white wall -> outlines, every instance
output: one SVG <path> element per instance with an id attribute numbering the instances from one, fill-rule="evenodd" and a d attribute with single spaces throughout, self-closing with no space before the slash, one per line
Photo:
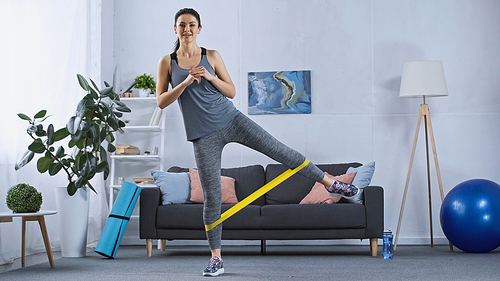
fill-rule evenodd
<path id="1" fill-rule="evenodd" d="M 170 53 L 176 38 L 173 29 L 175 12 L 184 7 L 193 7 L 201 14 L 203 29 L 197 40 L 200 46 L 219 50 L 239 92 L 233 102 L 242 112 L 247 113 L 247 73 L 252 71 L 295 70 L 312 70 L 312 115 L 263 115 L 251 117 L 281 141 L 303 153 L 314 163 L 363 162 L 376 161 L 376 170 L 372 184 L 383 186 L 385 191 L 385 226 L 396 229 L 417 118 L 420 99 L 399 99 L 398 94 L 403 63 L 408 61 L 423 60 L 441 60 L 444 64 L 449 93 L 449 97 L 428 99 L 430 108 L 445 193 L 458 183 L 471 178 L 486 178 L 500 183 L 499 165 L 500 151 L 496 146 L 500 137 L 500 83 L 498 79 L 500 72 L 500 2 L 493 0 L 464 0 L 460 1 L 438 0 L 335 0 L 287 1 L 283 0 L 221 1 L 172 1 L 156 0 L 140 1 L 124 0 L 114 2 L 114 62 L 119 64 L 124 84 L 142 73 L 155 74 L 159 57 Z M 421 130 L 399 243 L 429 243 L 429 220 L 426 186 L 424 138 Z M 192 147 L 186 140 L 180 112 L 176 103 L 166 109 L 168 134 L 166 149 L 168 157 L 166 165 L 194 166 Z M 232 144 L 223 152 L 223 167 L 272 163 L 270 159 L 241 146 Z M 439 223 L 440 202 L 434 167 L 432 170 L 434 237 L 444 238 Z"/>

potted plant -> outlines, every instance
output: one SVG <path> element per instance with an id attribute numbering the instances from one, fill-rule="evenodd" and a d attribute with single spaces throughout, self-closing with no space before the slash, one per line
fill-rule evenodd
<path id="1" fill-rule="evenodd" d="M 61 218 L 68 217 L 69 222 L 61 223 L 61 230 L 73 230 L 71 224 L 83 220 L 85 229 L 81 231 L 83 247 L 86 246 L 86 239 L 88 212 L 87 187 L 97 193 L 90 181 L 98 173 L 104 173 L 104 179 L 108 178 L 109 168 L 107 153 L 115 151 L 116 147 L 112 144 L 114 140 L 114 132 L 123 132 L 124 122 L 120 120 L 124 112 L 132 111 L 119 99 L 118 94 L 113 91 L 113 87 L 104 81 L 106 87 L 100 91 L 94 82 L 90 79 L 91 84 L 79 73 L 77 77 L 80 85 L 87 93 L 78 104 L 75 115 L 71 116 L 65 127 L 56 130 L 51 123 L 45 129 L 42 123 L 49 117 L 46 110 L 41 110 L 31 118 L 22 113 L 17 114 L 20 118 L 29 122 L 27 133 L 33 140 L 28 149 L 20 158 L 15 166 L 16 171 L 31 161 L 36 154 L 40 154 L 37 163 L 37 168 L 40 173 L 49 173 L 52 177 L 62 171 L 67 175 L 68 183 L 63 191 L 72 197 L 83 197 L 86 201 L 81 205 L 87 211 L 76 211 L 78 205 L 74 199 L 61 199 L 62 203 L 57 202 L 60 208 L 66 205 L 71 210 L 59 212 Z M 67 153 L 64 146 L 55 144 L 70 136 L 67 147 L 73 150 Z M 63 240 L 65 234 L 61 233 L 61 245 L 63 256 L 81 256 L 82 254 L 64 253 Z M 76 214 L 83 215 L 81 219 L 74 218 Z M 70 211 L 75 211 L 75 214 L 68 215 Z M 74 196 L 79 191 L 82 195 Z M 67 245 L 76 244 L 68 241 Z M 57 199 L 61 196 L 56 192 Z M 71 233 L 67 236 L 76 236 Z M 86 254 L 83 248 L 83 256 Z M 131 86 L 124 91 L 130 90 Z"/>
<path id="2" fill-rule="evenodd" d="M 141 97 L 145 97 L 149 96 L 149 94 L 156 91 L 156 83 L 151 75 L 147 75 L 145 72 L 144 74 L 136 77 L 135 79 L 135 83 L 134 87 L 138 89 L 139 89 L 139 96 Z"/>
<path id="3" fill-rule="evenodd" d="M 116 148 L 112 143 L 114 139 L 113 133 L 118 131 L 123 133 L 122 127 L 125 127 L 125 123 L 119 119 L 123 116 L 122 112 L 132 111 L 122 102 L 109 84 L 105 82 L 106 88 L 100 90 L 90 78 L 93 88 L 82 75 L 78 74 L 78 80 L 81 86 L 87 93 L 79 103 L 74 116 L 70 118 L 65 127 L 56 131 L 51 123 L 45 131 L 42 123 L 50 116 L 46 116 L 47 110 L 40 110 L 32 119 L 25 114 L 19 113 L 20 118 L 29 122 L 27 133 L 33 140 L 26 151 L 15 165 L 15 170 L 20 169 L 32 160 L 35 154 L 45 154 L 37 160 L 37 168 L 40 173 L 48 172 L 52 177 L 61 171 L 66 173 L 68 180 L 67 191 L 69 195 L 74 195 L 78 188 L 87 186 L 95 192 L 95 188 L 88 182 L 98 173 L 103 172 L 105 180 L 109 173 L 109 165 L 107 159 L 107 151 L 113 153 Z M 55 143 L 64 139 L 71 135 L 68 147 L 73 149 L 72 153 L 67 154 L 63 146 L 55 147 Z M 104 140 L 108 144 L 103 144 Z M 130 90 L 130 86 L 126 91 Z"/>
<path id="4" fill-rule="evenodd" d="M 21 183 L 11 187 L 8 191 L 6 199 L 7 207 L 15 213 L 26 213 L 37 212 L 40 210 L 43 200 L 41 192 L 38 192 L 36 188 L 28 184 Z"/>

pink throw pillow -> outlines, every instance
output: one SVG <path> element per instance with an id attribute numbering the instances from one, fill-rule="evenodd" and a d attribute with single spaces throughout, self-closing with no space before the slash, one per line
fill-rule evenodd
<path id="1" fill-rule="evenodd" d="M 330 204 L 335 203 L 339 201 L 341 197 L 334 197 L 329 195 L 324 185 L 318 182 L 316 182 L 309 193 L 303 198 L 299 204 Z M 340 181 L 346 183 L 351 184 L 356 174 L 357 173 L 353 173 L 345 174 L 338 176 L 332 176 L 326 172 L 324 173 L 331 179 Z"/>
<path id="2" fill-rule="evenodd" d="M 235 179 L 230 177 L 223 176 L 221 177 L 222 197 L 222 203 L 229 204 L 237 204 L 238 200 L 235 193 Z M 190 173 L 191 183 L 191 196 L 190 201 L 198 203 L 204 203 L 204 198 L 201 183 L 197 169 L 189 169 Z"/>

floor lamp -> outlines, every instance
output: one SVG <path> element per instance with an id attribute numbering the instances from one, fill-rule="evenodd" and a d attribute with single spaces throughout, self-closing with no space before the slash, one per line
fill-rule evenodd
<path id="1" fill-rule="evenodd" d="M 410 178 L 422 116 L 424 118 L 425 132 L 426 155 L 427 161 L 427 178 L 429 202 L 430 228 L 431 247 L 433 247 L 433 234 L 432 213 L 431 192 L 430 167 L 428 141 L 429 137 L 431 142 L 439 187 L 442 201 L 444 200 L 444 195 L 441 178 L 436 149 L 429 110 L 429 108 L 425 101 L 426 97 L 435 97 L 448 95 L 442 62 L 438 61 L 419 61 L 415 62 L 409 62 L 404 64 L 399 97 L 406 98 L 423 98 L 423 102 L 420 106 L 412 150 L 406 181 L 401 207 L 395 240 L 394 249 L 396 249 L 399 235 Z"/>

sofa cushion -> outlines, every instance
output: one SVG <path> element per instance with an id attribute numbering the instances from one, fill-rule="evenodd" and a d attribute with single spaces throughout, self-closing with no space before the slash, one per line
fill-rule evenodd
<path id="1" fill-rule="evenodd" d="M 156 170 L 152 170 L 151 173 L 152 176 L 156 185 L 160 188 L 162 197 L 162 205 L 171 204 L 176 204 L 189 203 L 190 193 L 190 178 L 189 173 L 173 173 Z"/>
<path id="2" fill-rule="evenodd" d="M 329 164 L 321 164 L 317 165 L 322 171 L 327 172 L 331 175 L 334 176 L 342 175 L 343 174 L 347 174 L 347 170 L 351 167 L 355 168 L 360 166 L 363 164 L 355 162 L 350 162 L 352 163 Z"/>
<path id="3" fill-rule="evenodd" d="M 330 204 L 335 203 L 339 201 L 341 197 L 335 197 L 330 195 L 323 184 L 316 182 L 307 196 L 302 199 L 299 204 Z M 351 183 L 356 173 L 352 173 L 335 176 L 330 175 L 328 172 L 324 172 L 329 178 L 343 182 L 348 184 L 352 184 Z"/>
<path id="4" fill-rule="evenodd" d="M 284 181 L 280 184 L 275 187 L 265 194 L 266 205 L 283 204 L 298 204 L 309 192 L 314 185 L 315 181 L 306 177 L 302 176 L 298 174 L 294 174 L 294 175 Z M 287 166 L 280 164 L 269 164 L 266 168 L 266 183 L 271 181 L 280 175 L 284 172 L 289 169 Z"/>
<path id="5" fill-rule="evenodd" d="M 251 166 L 231 168 L 221 168 L 221 175 L 224 176 L 230 177 L 235 179 L 235 191 L 238 201 L 241 201 L 265 184 L 265 175 L 263 166 L 259 165 L 251 165 Z M 176 166 L 169 168 L 168 172 L 189 172 L 189 168 L 183 168 Z M 252 202 L 251 205 L 256 205 L 263 206 L 265 203 L 264 195 Z"/>
<path id="6" fill-rule="evenodd" d="M 190 204 L 172 205 L 162 205 L 157 208 L 156 226 L 160 229 L 203 229 L 205 228 L 203 220 L 203 204 Z M 223 229 L 260 229 L 260 206 L 250 205 L 244 208 L 223 222 Z M 221 214 L 235 205 L 229 204 L 223 204 L 221 208 Z"/>
<path id="7" fill-rule="evenodd" d="M 238 202 L 235 192 L 235 179 L 225 176 L 221 176 L 221 181 L 222 203 L 231 204 L 237 204 Z M 190 201 L 197 203 L 204 203 L 204 196 L 199 175 L 198 170 L 194 169 L 190 169 L 190 173 L 191 191 Z"/>
<path id="8" fill-rule="evenodd" d="M 254 165 L 250 166 L 233 168 L 224 168 L 221 170 L 221 174 L 235 179 L 235 186 L 236 196 L 239 202 L 241 201 L 260 188 L 265 184 L 265 175 L 263 166 L 259 165 Z M 262 206 L 265 204 L 264 195 L 252 202 L 251 205 L 257 205 Z"/>
<path id="9" fill-rule="evenodd" d="M 265 194 L 266 205 L 283 204 L 298 204 L 310 191 L 315 183 L 315 181 L 299 174 L 295 174 Z M 333 176 L 345 174 L 348 168 L 361 166 L 361 163 L 345 163 L 341 164 L 325 164 L 317 165 L 322 171 L 327 172 Z M 266 183 L 272 180 L 290 168 L 281 164 L 269 164 L 266 168 Z"/>
<path id="10" fill-rule="evenodd" d="M 185 173 L 183 172 L 189 173 L 189 168 L 185 168 L 177 166 L 173 166 L 171 167 L 166 171 L 170 172 L 179 173 Z"/>
<path id="11" fill-rule="evenodd" d="M 356 172 L 356 176 L 353 180 L 352 184 L 361 189 L 361 192 L 357 195 L 351 198 L 342 198 L 346 201 L 352 203 L 363 204 L 363 192 L 364 188 L 370 184 L 374 173 L 375 167 L 375 162 L 371 162 L 367 164 L 356 168 L 351 167 L 348 169 L 348 173 Z"/>
<path id="12" fill-rule="evenodd" d="M 261 208 L 261 220 L 262 229 L 332 229 L 355 228 L 362 228 L 366 227 L 366 223 L 365 206 L 358 204 L 284 204 L 280 205 L 266 205 Z"/>

